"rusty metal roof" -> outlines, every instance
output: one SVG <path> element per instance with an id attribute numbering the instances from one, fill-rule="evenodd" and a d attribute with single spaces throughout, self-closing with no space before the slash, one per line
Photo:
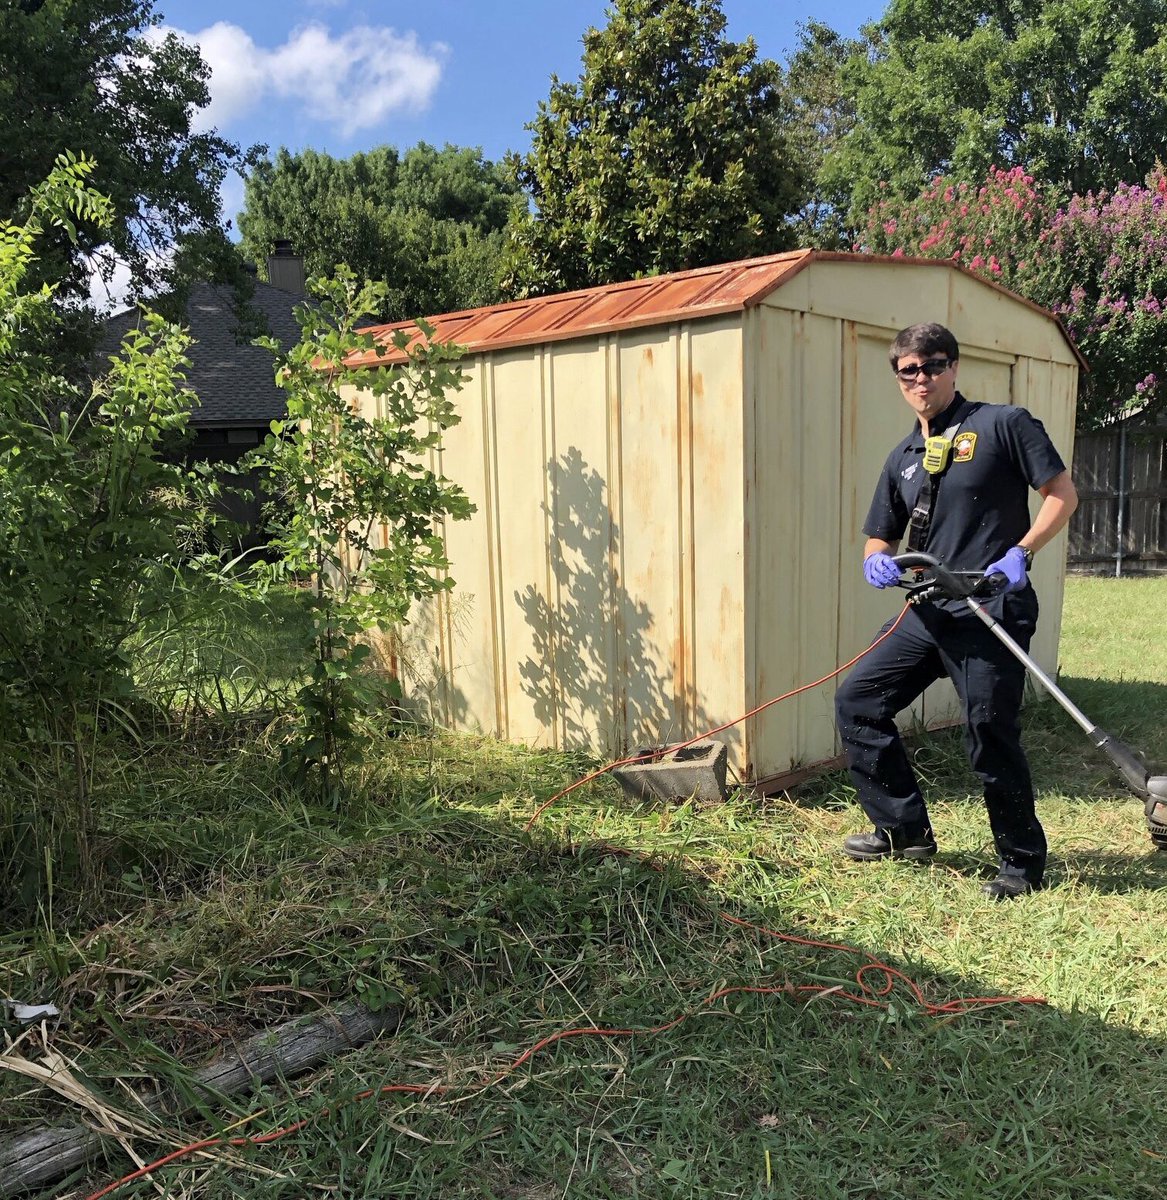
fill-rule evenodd
<path id="1" fill-rule="evenodd" d="M 436 341 L 457 343 L 471 353 L 508 347 L 535 344 L 742 310 L 757 302 L 805 264 L 813 252 L 802 250 L 552 295 L 429 317 Z M 397 330 L 411 334 L 411 345 L 422 336 L 412 321 L 367 327 L 380 343 L 388 343 Z M 348 358 L 350 366 L 400 362 L 406 355 L 393 349 L 386 355 L 371 353 Z"/>
<path id="2" fill-rule="evenodd" d="M 814 260 L 867 262 L 882 261 L 954 268 L 1056 320 L 1082 367 L 1086 365 L 1060 319 L 1039 306 L 950 260 L 909 257 L 888 258 L 857 253 L 799 250 L 663 275 L 428 317 L 436 341 L 456 343 L 470 353 L 557 341 L 738 311 L 752 307 Z M 413 320 L 365 327 L 385 347 L 398 330 L 410 335 L 407 349 L 424 340 Z M 386 365 L 405 361 L 406 353 L 391 347 L 387 353 L 368 352 L 345 359 L 348 366 Z"/>

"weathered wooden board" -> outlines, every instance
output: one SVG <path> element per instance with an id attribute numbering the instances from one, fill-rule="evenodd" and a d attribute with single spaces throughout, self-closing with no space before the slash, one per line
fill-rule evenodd
<path id="1" fill-rule="evenodd" d="M 206 1101 L 246 1093 L 275 1079 L 295 1076 L 323 1061 L 366 1043 L 400 1024 L 401 1010 L 391 1009 L 375 1014 L 358 1004 L 351 1003 L 329 1009 L 309 1019 L 299 1018 L 255 1035 L 208 1064 L 191 1072 L 192 1092 Z M 108 1148 L 116 1152 L 116 1142 L 83 1125 L 74 1124 L 39 1129 L 0 1142 L 0 1198 L 7 1199 L 44 1186 L 101 1155 Z M 192 1108 L 190 1101 L 161 1092 L 142 1101 L 151 1112 L 173 1114 Z"/>

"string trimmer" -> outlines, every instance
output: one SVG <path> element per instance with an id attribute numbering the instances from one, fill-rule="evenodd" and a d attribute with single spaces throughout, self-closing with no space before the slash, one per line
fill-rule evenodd
<path id="1" fill-rule="evenodd" d="M 1131 748 L 1090 721 L 979 601 L 998 594 L 1004 582 L 1004 575 L 983 576 L 981 572 L 949 571 L 936 558 L 924 553 L 912 552 L 896 556 L 894 561 L 904 575 L 898 585 L 908 590 L 910 603 L 930 599 L 963 600 L 1086 733 L 1094 745 L 1112 761 L 1133 793 L 1144 801 L 1144 810 L 1152 841 L 1159 850 L 1167 850 L 1167 775 L 1151 775 L 1140 756 Z"/>

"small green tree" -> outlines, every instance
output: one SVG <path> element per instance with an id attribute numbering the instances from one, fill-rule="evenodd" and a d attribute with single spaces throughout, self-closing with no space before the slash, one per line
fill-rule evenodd
<path id="1" fill-rule="evenodd" d="M 726 19 L 717 0 L 615 0 L 605 28 L 584 33 L 583 75 L 577 84 L 552 79 L 550 99 L 539 104 L 531 152 L 510 162 L 533 206 L 514 209 L 508 232 L 504 286 L 514 296 L 534 295 L 694 267 L 790 248 L 793 239 L 788 220 L 804 203 L 806 174 L 788 139 L 789 108 L 779 64 L 758 58 L 755 41 L 733 42 L 725 38 Z"/>
<path id="2" fill-rule="evenodd" d="M 269 485 L 278 496 L 272 549 L 279 555 L 272 574 L 310 576 L 313 589 L 312 675 L 300 693 L 296 735 L 288 750 L 300 773 L 316 770 L 323 800 L 335 807 L 344 795 L 346 762 L 358 758 L 364 741 L 359 720 L 373 702 L 368 673 L 362 667 L 370 652 L 361 635 L 405 622 L 412 602 L 453 586 L 437 525 L 443 518 L 466 519 L 474 509 L 462 491 L 428 465 L 446 430 L 460 420 L 447 394 L 461 385 L 456 346 L 431 341 L 433 328 L 420 324 L 428 345 L 410 348 L 406 365 L 378 365 L 377 359 L 408 346 L 408 336 L 399 332 L 388 347 L 379 347 L 371 334 L 357 330 L 366 313 L 379 311 L 385 300 L 385 284 L 359 284 L 351 271 L 342 267 L 335 280 L 311 279 L 308 288 L 317 301 L 296 309 L 303 335 L 298 345 L 283 353 L 274 338 L 260 340 L 279 356 L 275 379 L 287 394 L 288 415 L 250 460 L 268 473 Z M 375 414 L 365 417 L 353 394 L 359 391 Z M 364 355 L 373 365 L 348 365 Z"/>

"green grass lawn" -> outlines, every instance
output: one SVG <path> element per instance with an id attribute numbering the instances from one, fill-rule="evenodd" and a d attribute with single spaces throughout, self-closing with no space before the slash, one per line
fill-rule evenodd
<path id="1" fill-rule="evenodd" d="M 631 807 L 609 780 L 572 794 L 526 835 L 522 827 L 537 804 L 590 765 L 580 756 L 542 755 L 471 737 L 387 736 L 344 818 L 315 810 L 281 779 L 259 729 L 111 760 L 99 784 L 114 888 L 101 922 L 0 930 L 0 992 L 24 999 L 53 998 L 67 1014 L 50 1045 L 79 1064 L 96 1089 L 128 1110 L 125 1086 L 204 1060 L 214 1045 L 341 997 L 404 1005 L 401 1031 L 308 1077 L 222 1107 L 215 1119 L 257 1135 L 308 1116 L 305 1128 L 267 1147 L 239 1150 L 234 1165 L 184 1161 L 114 1193 L 126 1197 L 492 1197 L 511 1200 L 610 1197 L 1158 1198 L 1167 1195 L 1167 854 L 1152 853 L 1140 809 L 1069 719 L 1052 702 L 1031 705 L 1025 727 L 1051 849 L 1048 890 L 1012 905 L 993 905 L 978 890 L 995 866 L 986 821 L 955 730 L 931 736 L 914 749 L 943 850 L 929 865 L 854 864 L 837 853 L 840 839 L 864 824 L 841 772 L 766 802 L 739 794 L 722 806 Z M 1160 633 L 1167 581 L 1071 579 L 1066 594 L 1060 682 L 1095 721 L 1167 764 L 1167 641 Z M 1042 996 L 1045 1005 L 1004 1004 L 962 1016 L 929 1014 L 902 978 L 871 1007 L 847 1001 L 871 955 L 913 980 L 930 1006 L 974 996 Z M 76 1106 L 0 1071 L 0 1131 L 80 1119 Z M 559 1041 L 511 1072 L 506 1066 L 539 1039 L 571 1026 L 647 1029 L 693 1013 L 667 1032 Z M 217 1129 L 213 1121 L 166 1122 L 134 1145 L 146 1161 Z M 82 1198 L 130 1168 L 115 1148 L 109 1161 L 41 1194 Z M 448 1087 L 441 1095 L 343 1103 L 348 1096 L 400 1082 Z M 723 912 L 778 931 L 854 947 L 854 951 L 794 945 L 726 922 Z M 726 985 L 812 990 L 705 1000 Z M 872 993 L 887 978 L 868 971 Z M 35 1037 L 18 1048 L 35 1059 Z"/>

